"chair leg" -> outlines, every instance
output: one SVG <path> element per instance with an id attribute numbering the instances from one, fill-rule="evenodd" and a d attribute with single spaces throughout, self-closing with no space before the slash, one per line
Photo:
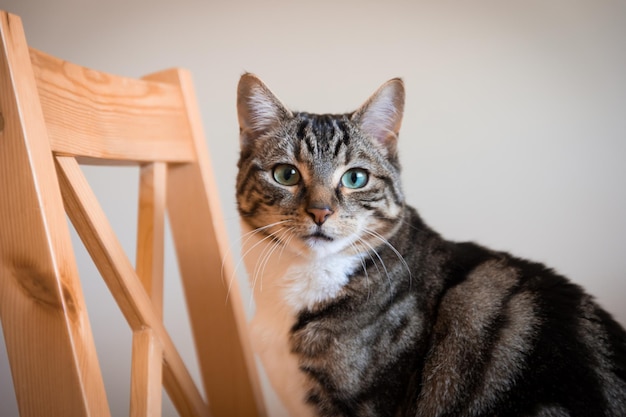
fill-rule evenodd
<path id="1" fill-rule="evenodd" d="M 142 417 L 161 416 L 162 398 L 162 374 L 163 352 L 162 348 L 152 329 L 137 330 L 133 334 L 131 380 L 130 417 Z"/>
<path id="2" fill-rule="evenodd" d="M 163 314 L 163 285 L 164 231 L 166 176 L 166 164 L 162 162 L 158 162 L 143 165 L 140 170 L 140 177 L 136 266 L 137 274 L 151 300 L 156 313 L 162 318 Z M 152 329 L 143 329 L 133 332 L 130 413 L 130 417 L 139 417 L 160 416 L 162 404 L 162 373 L 163 351 Z"/>
<path id="3" fill-rule="evenodd" d="M 186 105 L 198 162 L 186 164 L 171 164 L 168 170 L 167 203 L 169 217 L 178 260 L 204 383 L 212 412 L 216 415 L 266 416 L 266 412 L 258 375 L 250 344 L 245 315 L 234 273 L 233 263 L 228 250 L 228 240 L 219 201 L 209 197 L 219 195 L 212 169 L 190 73 L 179 68 L 150 75 L 147 79 L 180 85 Z M 212 334 L 221 334 L 217 341 Z"/>
<path id="4" fill-rule="evenodd" d="M 110 416 L 109 410 L 71 244 L 69 232 L 29 56 L 20 18 L 0 11 L 0 111 L 3 121 L 0 136 L 0 253 L 0 313 L 20 414 L 26 416 L 64 415 L 69 416 Z"/>

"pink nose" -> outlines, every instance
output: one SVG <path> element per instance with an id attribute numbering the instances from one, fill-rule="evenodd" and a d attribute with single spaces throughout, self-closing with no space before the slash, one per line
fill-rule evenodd
<path id="1" fill-rule="evenodd" d="M 306 210 L 311 216 L 317 225 L 320 227 L 333 212 L 334 211 L 327 207 L 320 207 L 322 208 L 315 207 L 311 207 Z"/>

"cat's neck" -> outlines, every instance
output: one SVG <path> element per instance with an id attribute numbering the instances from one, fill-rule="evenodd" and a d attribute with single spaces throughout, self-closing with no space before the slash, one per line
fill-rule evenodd
<path id="1" fill-rule="evenodd" d="M 253 233 L 249 225 L 242 221 L 242 233 L 244 237 L 242 242 L 243 258 L 247 268 L 257 307 L 273 309 L 272 304 L 286 305 L 292 314 L 305 309 L 312 309 L 315 305 L 337 297 L 348 282 L 351 274 L 358 268 L 363 267 L 363 255 L 340 253 L 317 257 L 314 253 L 308 254 L 294 251 L 260 233 Z"/>

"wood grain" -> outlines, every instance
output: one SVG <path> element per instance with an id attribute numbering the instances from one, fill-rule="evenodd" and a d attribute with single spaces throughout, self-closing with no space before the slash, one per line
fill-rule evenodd
<path id="1" fill-rule="evenodd" d="M 148 295 L 152 301 L 153 306 L 160 318 L 163 314 L 163 274 L 164 252 L 164 236 L 166 201 L 166 181 L 167 165 L 161 162 L 144 164 L 140 169 L 138 224 L 136 251 L 136 271 Z"/>
<path id="2" fill-rule="evenodd" d="M 21 416 L 106 416 L 110 415 L 79 279 L 43 116 L 21 22 L 18 17 L 0 11 L 0 110 L 6 123 L 0 137 L 0 314 L 19 408 Z"/>
<path id="3" fill-rule="evenodd" d="M 55 153 L 130 162 L 146 162 L 155 161 L 178 162 L 190 161 L 194 156 L 189 141 L 179 139 L 189 137 L 189 130 L 179 88 L 170 85 L 116 76 L 88 69 L 56 58 L 31 48 L 30 54 L 52 149 Z"/>
<path id="4" fill-rule="evenodd" d="M 162 374 L 163 352 L 161 344 L 152 329 L 146 329 L 133 332 L 131 375 L 130 417 L 152 417 L 161 415 L 162 401 Z"/>

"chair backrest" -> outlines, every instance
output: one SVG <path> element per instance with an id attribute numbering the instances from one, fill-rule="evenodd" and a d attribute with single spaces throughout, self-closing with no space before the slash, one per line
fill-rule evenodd
<path id="1" fill-rule="evenodd" d="M 67 213 L 133 332 L 130 407 L 131 416 L 161 415 L 161 389 L 163 385 L 179 413 L 184 416 L 261 416 L 265 413 L 258 377 L 246 332 L 245 317 L 235 279 L 230 290 L 221 278 L 234 273 L 232 260 L 228 257 L 226 232 L 189 72 L 177 68 L 136 79 L 119 77 L 74 65 L 28 47 L 20 18 L 0 10 L 0 318 L 21 416 L 109 416 L 109 409 L 66 220 Z M 136 270 L 123 251 L 80 168 L 79 163 L 136 164 L 140 166 L 139 211 Z M 194 383 L 162 322 L 164 217 L 166 209 L 170 222 L 207 402 Z"/>

